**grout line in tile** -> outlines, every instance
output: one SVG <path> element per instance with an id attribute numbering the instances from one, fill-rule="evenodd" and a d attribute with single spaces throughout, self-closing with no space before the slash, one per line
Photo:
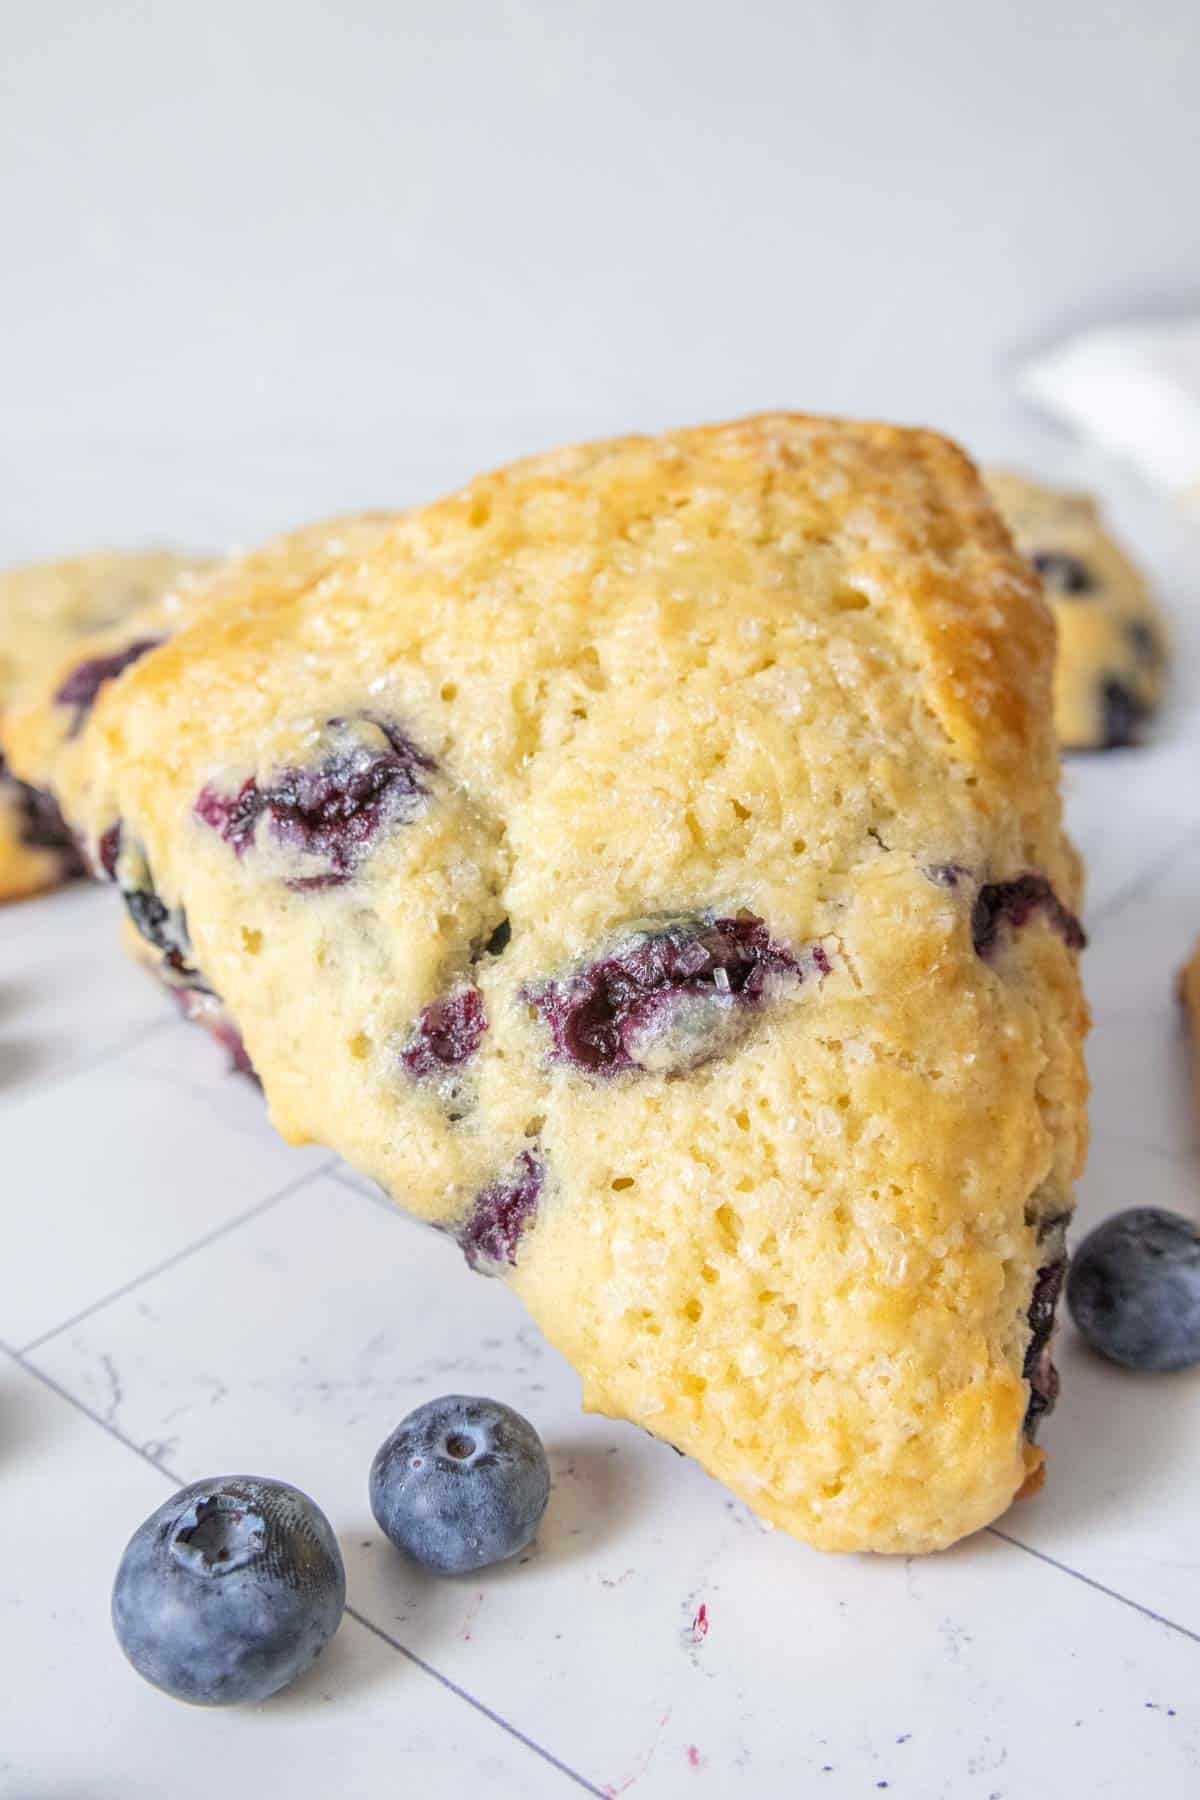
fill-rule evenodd
<path id="1" fill-rule="evenodd" d="M 12 1353 L 22 1358 L 39 1349 L 48 1342 L 170 1269 L 277 1205 L 303 1187 L 329 1171 L 332 1159 L 292 1179 L 282 1187 L 89 1304 L 64 1321 L 41 1333 Z"/>
<path id="2" fill-rule="evenodd" d="M 418 1217 L 399 1203 L 392 1200 L 381 1187 L 372 1192 L 367 1177 L 356 1177 L 337 1168 L 329 1170 L 330 1179 L 384 1212 L 402 1225 L 426 1232 L 438 1229 L 429 1222 Z"/>
<path id="3" fill-rule="evenodd" d="M 91 1072 L 107 1063 L 136 1048 L 142 1043 L 180 1023 L 175 1017 L 166 1016 L 144 1023 L 106 1047 L 65 1065 L 53 1073 L 23 1085 L 14 1092 L 0 1097 L 0 1105 L 16 1107 L 35 1096 L 39 1096 L 67 1082 Z"/>
<path id="4" fill-rule="evenodd" d="M 516 1741 L 597 1800 L 605 1800 L 604 1792 L 529 1736 L 353 1607 L 347 1604 L 345 1614 Z M 7 1345 L 0 1344 L 0 1348 L 16 1365 L 178 1488 L 187 1485 L 183 1477 L 148 1452 L 43 1370 Z"/>
<path id="5" fill-rule="evenodd" d="M 330 1171 L 331 1178 L 342 1186 L 388 1211 L 403 1217 L 411 1216 L 406 1214 L 403 1208 L 393 1203 L 381 1188 L 375 1188 L 366 1177 L 349 1174 L 339 1166 Z"/>
<path id="6" fill-rule="evenodd" d="M 990 1534 L 1074 1579 L 1132 1609 L 1195 1643 L 1200 1644 L 1200 1633 L 1189 1628 L 1070 1566 L 1057 1558 L 1028 1544 L 993 1525 L 986 1528 Z"/>
<path id="7" fill-rule="evenodd" d="M 441 1672 L 353 1607 L 346 1605 L 346 1614 L 405 1658 L 417 1666 L 456 1696 L 510 1735 L 585 1791 L 599 1800 L 605 1800 L 605 1793 L 579 1773 Z"/>

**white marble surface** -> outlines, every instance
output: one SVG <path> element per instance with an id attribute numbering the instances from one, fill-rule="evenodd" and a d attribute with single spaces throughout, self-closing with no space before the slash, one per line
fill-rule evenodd
<path id="1" fill-rule="evenodd" d="M 1045 1432 L 1051 1474 L 1044 1492 L 971 1542 L 927 1561 L 822 1558 L 761 1527 L 696 1468 L 635 1429 L 580 1415 L 576 1380 L 500 1285 L 470 1276 L 449 1244 L 403 1217 L 329 1156 L 276 1141 L 255 1093 L 115 955 L 111 894 L 82 889 L 0 913 L 0 1118 L 6 1210 L 0 1295 L 0 1512 L 8 1553 L 0 1565 L 0 1795 L 10 1800 L 117 1800 L 207 1793 L 213 1768 L 234 1795 L 255 1793 L 286 1764 L 289 1797 L 386 1792 L 680 1796 L 831 1794 L 1034 1800 L 1073 1794 L 1182 1800 L 1200 1784 L 1200 1564 L 1194 1517 L 1200 1470 L 1200 1374 L 1151 1379 L 1122 1374 L 1091 1357 L 1066 1326 L 1060 1340 L 1065 1399 Z M 1200 619 L 1188 605 L 1200 568 L 1200 544 L 1143 499 L 1114 487 L 1111 498 L 1171 601 L 1181 659 L 1174 695 L 1153 742 L 1137 751 L 1074 759 L 1066 770 L 1070 815 L 1092 867 L 1085 971 L 1094 1008 L 1095 1149 L 1081 1198 L 1081 1226 L 1132 1202 L 1198 1210 L 1197 1123 L 1172 979 L 1200 925 L 1200 818 L 1196 804 Z M 107 1626 L 107 1591 L 123 1539 L 175 1484 L 245 1468 L 285 1476 L 311 1491 L 331 1515 L 347 1556 L 351 1612 L 332 1651 L 291 1695 L 247 1714 L 197 1714 L 156 1695 L 125 1668 Z M 528 1412 L 547 1439 L 555 1480 L 552 1506 L 530 1559 L 465 1582 L 442 1582 L 404 1569 L 372 1525 L 365 1493 L 370 1455 L 397 1418 L 423 1396 L 458 1389 L 495 1392 Z"/>

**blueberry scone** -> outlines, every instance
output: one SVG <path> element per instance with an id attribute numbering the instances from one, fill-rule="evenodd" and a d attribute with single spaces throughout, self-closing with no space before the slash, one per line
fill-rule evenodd
<path id="1" fill-rule="evenodd" d="M 62 708 L 64 729 L 69 731 L 83 701 L 127 649 L 136 650 L 139 640 L 121 641 L 122 622 L 136 610 L 154 601 L 180 579 L 189 563 L 168 551 L 90 554 L 50 564 L 32 565 L 0 573 L 0 708 L 13 701 L 23 687 L 36 686 L 58 668 L 69 646 L 89 633 L 109 633 L 113 639 L 91 664 L 75 674 Z M 46 789 L 20 781 L 7 769 L 0 754 L 0 901 L 24 897 L 84 872 L 81 855 L 55 803 Z"/>
<path id="2" fill-rule="evenodd" d="M 1063 747 L 1078 750 L 1117 748 L 1134 743 L 1161 701 L 1167 665 L 1167 636 L 1164 622 L 1143 577 L 1105 527 L 1094 499 L 1085 494 L 1046 487 L 1010 471 L 992 470 L 987 482 L 1018 546 L 1036 568 L 1056 618 L 1059 644 L 1054 701 L 1056 727 Z"/>
<path id="3" fill-rule="evenodd" d="M 1054 630 L 1031 569 L 1016 555 L 969 462 L 948 442 L 924 432 L 784 415 L 564 450 L 484 477 L 453 498 L 372 526 L 314 570 L 295 538 L 217 576 L 202 613 L 100 692 L 80 758 L 56 763 L 58 793 L 151 952 L 235 1020 L 284 1136 L 328 1143 L 457 1243 L 474 1269 L 507 1280 L 580 1375 L 588 1406 L 633 1420 L 697 1458 L 765 1518 L 826 1549 L 916 1552 L 943 1546 L 997 1516 L 1041 1465 L 1031 1438 L 1056 1389 L 1048 1347 L 1086 1121 L 1075 862 L 1061 832 L 1050 689 Z M 10 721 L 9 751 L 27 778 L 45 776 L 46 706 Z"/>

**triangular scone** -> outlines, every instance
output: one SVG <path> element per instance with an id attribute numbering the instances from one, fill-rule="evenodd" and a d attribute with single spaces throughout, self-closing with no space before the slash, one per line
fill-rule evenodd
<path id="1" fill-rule="evenodd" d="M 73 645 L 89 634 L 111 631 L 138 610 L 153 603 L 210 559 L 187 558 L 168 551 L 93 552 L 50 563 L 31 564 L 0 571 L 0 709 L 28 691 L 38 693 Z M 84 872 L 81 856 L 46 788 L 20 782 L 7 770 L 0 754 L 0 902 L 26 897 Z"/>
<path id="2" fill-rule="evenodd" d="M 778 414 L 724 426 L 571 448 L 482 478 L 457 496 L 386 523 L 295 580 L 287 539 L 226 575 L 228 594 L 101 691 L 77 762 L 60 766 L 62 797 L 174 980 L 219 994 L 241 1031 L 281 1131 L 330 1144 L 514 1288 L 581 1375 L 587 1405 L 632 1419 L 696 1457 L 768 1519 L 823 1548 L 916 1552 L 943 1546 L 1000 1514 L 1040 1461 L 1028 1431 L 1054 1394 L 1047 1346 L 1085 1125 L 1075 863 L 1061 832 L 1051 712 L 1052 621 L 967 459 L 936 435 Z M 19 766 L 35 766 L 45 710 L 16 720 L 9 738 Z"/>

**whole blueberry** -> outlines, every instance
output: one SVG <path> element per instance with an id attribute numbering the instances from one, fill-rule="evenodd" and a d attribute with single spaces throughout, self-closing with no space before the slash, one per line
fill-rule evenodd
<path id="1" fill-rule="evenodd" d="M 1162 1209 L 1146 1207 L 1126 1210 L 1103 1223 L 1086 1237 L 1072 1259 L 1067 1289 L 1068 1305 L 1074 1322 L 1091 1347 L 1109 1359 L 1135 1369 L 1156 1372 L 1178 1370 L 1200 1363 L 1200 1232 L 1190 1220 Z"/>
<path id="2" fill-rule="evenodd" d="M 388 1538 L 409 1557 L 442 1574 L 460 1574 L 476 1570 L 517 1554 L 531 1542 L 549 1499 L 550 1473 L 542 1443 L 534 1427 L 518 1412 L 492 1399 L 453 1395 L 430 1401 L 409 1414 L 380 1447 L 371 1467 L 369 1492 L 373 1515 Z"/>
<path id="3" fill-rule="evenodd" d="M 345 1573 L 337 1541 L 326 1517 L 303 1492 L 278 1481 L 236 1476 L 195 1483 L 177 1493 L 144 1522 L 127 1545 L 118 1569 L 112 1596 L 112 1619 L 120 1647 L 139 1674 L 176 1698 L 201 1706 L 260 1702 L 290 1683 L 312 1664 L 340 1624 L 345 1600 Z"/>

